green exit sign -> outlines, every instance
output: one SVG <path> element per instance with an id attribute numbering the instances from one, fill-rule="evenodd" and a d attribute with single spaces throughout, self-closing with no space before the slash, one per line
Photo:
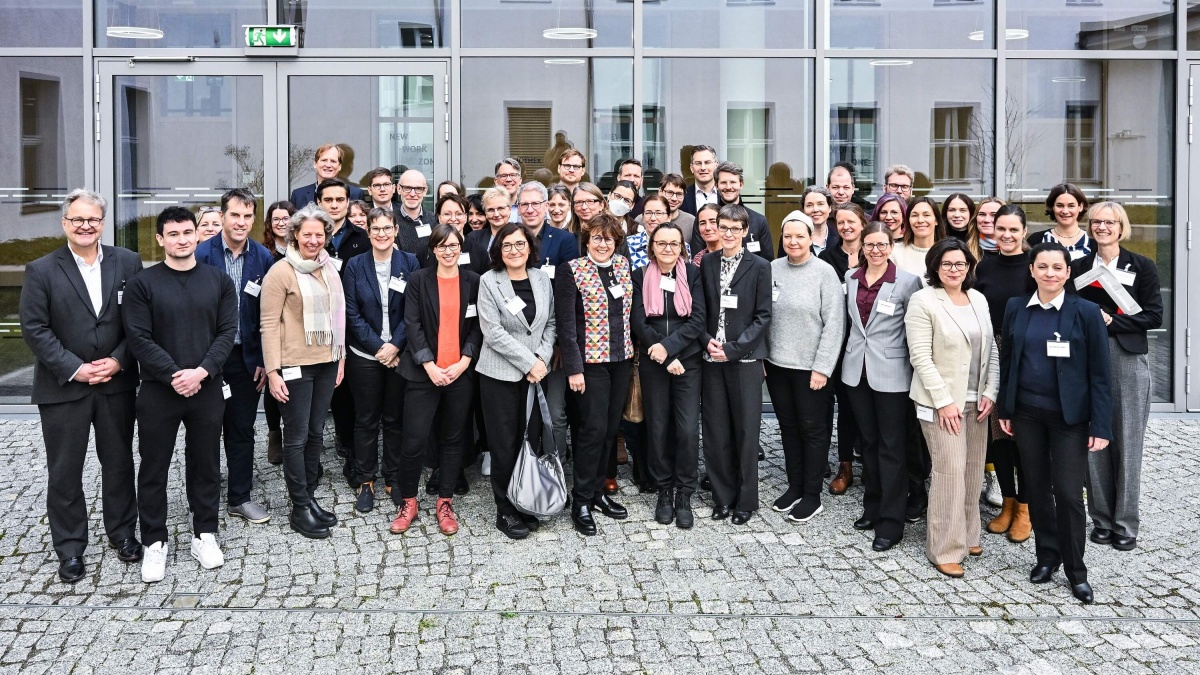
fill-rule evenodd
<path id="1" fill-rule="evenodd" d="M 297 27 L 293 25 L 281 25 L 277 26 L 245 26 L 245 33 L 246 46 L 252 48 L 261 48 L 278 47 L 293 48 L 298 46 L 298 40 Z"/>

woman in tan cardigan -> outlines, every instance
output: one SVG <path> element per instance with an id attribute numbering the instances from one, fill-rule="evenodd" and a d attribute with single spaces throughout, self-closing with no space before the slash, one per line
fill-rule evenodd
<path id="1" fill-rule="evenodd" d="M 261 333 L 270 394 L 279 402 L 284 432 L 283 463 L 285 480 L 292 504 L 290 523 L 293 530 L 308 538 L 327 538 L 337 518 L 314 500 L 325 419 L 335 386 L 341 385 L 345 354 L 345 298 L 335 261 L 325 250 L 325 242 L 332 235 L 333 223 L 330 216 L 313 204 L 292 215 L 285 256 L 266 274 L 261 291 Z"/>

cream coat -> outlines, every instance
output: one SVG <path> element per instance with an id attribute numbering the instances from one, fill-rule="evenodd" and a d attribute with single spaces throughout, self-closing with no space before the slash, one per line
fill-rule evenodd
<path id="1" fill-rule="evenodd" d="M 937 409 L 953 403 L 961 410 L 965 407 L 972 350 L 965 331 L 950 313 L 951 300 L 944 289 L 928 287 L 912 295 L 905 319 L 909 355 L 914 370 L 909 397 L 920 405 Z M 996 402 L 999 384 L 998 356 L 987 301 L 979 291 L 969 290 L 967 294 L 982 332 L 982 346 L 978 371 L 981 380 L 975 388 L 979 395 Z"/>

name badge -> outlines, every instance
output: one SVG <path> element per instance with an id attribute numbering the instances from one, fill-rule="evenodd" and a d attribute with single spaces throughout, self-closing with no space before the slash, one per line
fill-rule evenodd
<path id="1" fill-rule="evenodd" d="M 934 420 L 934 410 L 929 407 L 918 405 L 916 406 L 917 416 L 919 420 L 932 423 Z"/>
<path id="2" fill-rule="evenodd" d="M 340 258 L 334 257 L 330 259 L 336 271 L 340 272 L 342 270 L 343 262 Z"/>
<path id="3" fill-rule="evenodd" d="M 121 305 L 123 301 L 123 291 L 118 291 L 117 294 L 117 301 L 118 305 Z"/>
<path id="4" fill-rule="evenodd" d="M 231 398 L 232 394 L 231 388 L 229 384 L 224 384 L 222 387 L 223 398 L 227 400 L 227 399 Z"/>
<path id="5" fill-rule="evenodd" d="M 676 292 L 676 282 L 675 278 L 663 277 L 660 280 L 660 290 L 673 293 Z"/>
<path id="6" fill-rule="evenodd" d="M 780 294 L 780 290 L 778 289 L 773 289 L 772 292 L 772 302 L 776 302 L 779 300 Z"/>
<path id="7" fill-rule="evenodd" d="M 1054 358 L 1070 358 L 1070 343 L 1054 340 L 1047 340 L 1047 356 Z"/>
<path id="8" fill-rule="evenodd" d="M 609 291 L 614 299 L 619 299 L 623 297 L 625 293 L 624 286 L 619 283 L 609 287 Z"/>
<path id="9" fill-rule="evenodd" d="M 1130 286 L 1134 285 L 1136 278 L 1136 273 L 1130 272 L 1126 270 L 1113 270 L 1113 272 L 1118 281 L 1123 285 Z"/>
<path id="10" fill-rule="evenodd" d="M 556 268 L 549 263 L 545 263 L 540 268 L 542 272 L 548 276 L 551 280 L 555 279 Z"/>
<path id="11" fill-rule="evenodd" d="M 284 381 L 290 381 L 302 378 L 302 372 L 301 367 L 286 367 L 281 370 L 281 375 Z"/>
<path id="12" fill-rule="evenodd" d="M 464 252 L 459 255 L 458 264 L 459 266 L 470 265 L 471 261 L 470 253 Z"/>
<path id="13" fill-rule="evenodd" d="M 720 295 L 720 309 L 737 309 L 738 305 L 738 295 Z"/>
<path id="14" fill-rule="evenodd" d="M 516 316 L 526 307 L 526 303 L 519 297 L 514 297 L 505 302 L 505 307 L 512 315 Z"/>
<path id="15" fill-rule="evenodd" d="M 404 293 L 406 288 L 406 281 L 399 277 L 391 277 L 388 284 L 388 288 L 399 293 Z"/>
<path id="16" fill-rule="evenodd" d="M 420 238 L 426 238 L 431 236 L 432 229 L 431 226 L 425 225 L 419 225 L 415 227 L 416 235 Z"/>
<path id="17" fill-rule="evenodd" d="M 848 288 L 846 283 L 842 283 L 841 285 L 841 289 L 843 293 L 844 296 L 848 294 Z"/>
<path id="18" fill-rule="evenodd" d="M 752 253 L 756 253 L 760 252 L 761 248 L 760 242 L 751 240 L 753 241 L 748 241 L 746 246 L 748 251 Z"/>
<path id="19" fill-rule="evenodd" d="M 468 304 L 465 313 L 465 318 L 470 318 L 477 317 L 477 309 L 475 304 Z"/>
<path id="20" fill-rule="evenodd" d="M 261 285 L 253 281 L 247 281 L 244 291 L 249 295 L 253 297 L 259 297 L 261 290 Z"/>
<path id="21" fill-rule="evenodd" d="M 1073 261 L 1085 257 L 1085 251 L 1078 249 L 1074 249 L 1069 251 L 1070 259 Z"/>
<path id="22" fill-rule="evenodd" d="M 896 310 L 896 304 L 892 302 L 884 300 L 880 300 L 877 305 L 877 309 L 880 314 L 889 316 L 893 316 Z"/>

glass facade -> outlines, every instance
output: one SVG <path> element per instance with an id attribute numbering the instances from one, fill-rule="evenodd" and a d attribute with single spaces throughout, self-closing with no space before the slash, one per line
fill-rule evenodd
<path id="1" fill-rule="evenodd" d="M 250 187 L 269 203 L 314 180 L 312 153 L 323 143 L 337 143 L 343 150 L 342 176 L 357 184 L 375 166 L 421 169 L 431 184 L 453 178 L 474 192 L 492 185 L 495 161 L 510 155 L 522 160 L 526 180 L 556 181 L 562 152 L 574 147 L 586 156 L 586 179 L 609 188 L 618 162 L 632 156 L 644 162 L 646 191 L 655 191 L 665 172 L 689 173 L 690 148 L 704 143 L 745 168 L 744 199 L 776 228 L 806 186 L 822 182 L 833 163 L 852 164 L 860 197 L 871 202 L 881 193 L 885 167 L 900 162 L 914 168 L 916 194 L 996 195 L 1024 206 L 1035 230 L 1049 226 L 1042 203 L 1050 187 L 1064 180 L 1075 182 L 1091 200 L 1111 198 L 1125 204 L 1134 224 L 1128 247 L 1156 260 L 1166 308 L 1163 328 L 1152 333 L 1153 395 L 1161 410 L 1200 409 L 1200 386 L 1192 390 L 1186 331 L 1196 323 L 1200 262 L 1188 259 L 1188 222 L 1200 216 L 1200 153 L 1191 153 L 1191 78 L 1200 71 L 1200 0 L 1006 0 L 499 0 L 213 0 L 9 0 L 0 4 L 0 91 L 10 103 L 0 131 L 0 238 L 0 405 L 28 404 L 32 359 L 20 336 L 17 309 L 25 264 L 63 243 L 57 205 L 70 188 L 87 185 L 111 200 L 104 239 L 154 261 L 162 257 L 152 235 L 154 215 L 166 205 L 209 206 L 230 186 Z M 297 25 L 299 49 L 246 51 L 245 25 Z"/>

